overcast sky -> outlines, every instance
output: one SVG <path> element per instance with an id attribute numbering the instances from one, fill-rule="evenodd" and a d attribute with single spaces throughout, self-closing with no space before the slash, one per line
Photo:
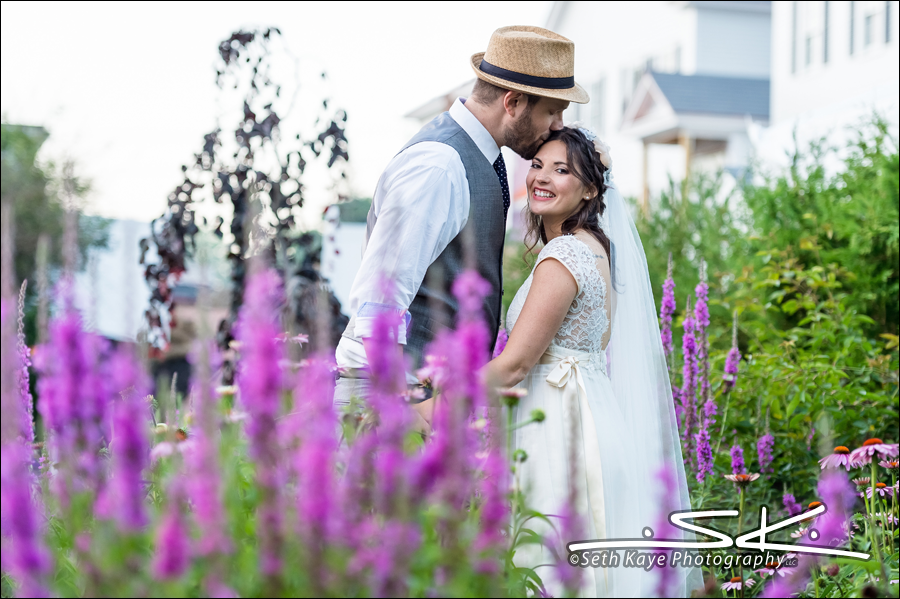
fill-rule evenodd
<path id="1" fill-rule="evenodd" d="M 347 132 L 350 148 L 350 192 L 368 197 L 386 163 L 418 127 L 402 115 L 473 77 L 468 58 L 474 53 L 485 50 L 492 31 L 504 25 L 544 25 L 552 2 L 423 2 L 157 3 L 2 3 L 0 109 L 4 122 L 45 126 L 51 135 L 41 156 L 45 159 L 75 158 L 81 173 L 92 180 L 91 212 L 110 217 L 148 220 L 162 213 L 168 192 L 180 181 L 180 167 L 202 146 L 202 135 L 215 128 L 217 116 L 230 126 L 214 81 L 217 44 L 238 28 L 277 26 L 283 33 L 287 48 L 299 59 L 300 98 L 314 105 L 326 94 L 349 113 Z M 310 213 L 332 199 L 322 181 L 311 181 Z M 291 111 L 299 127 L 313 120 L 313 110 Z M 330 75 L 327 83 L 316 82 L 309 74 L 324 70 Z"/>

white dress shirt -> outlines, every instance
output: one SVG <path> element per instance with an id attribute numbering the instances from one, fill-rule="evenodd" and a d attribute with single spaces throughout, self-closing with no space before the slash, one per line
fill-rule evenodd
<path id="1" fill-rule="evenodd" d="M 469 211 L 470 197 L 465 168 L 457 151 L 447 144 L 433 141 L 425 141 L 413 145 L 393 158 L 379 179 L 373 199 L 373 207 L 377 220 L 363 251 L 362 263 L 351 287 L 349 313 L 355 315 L 355 337 L 360 338 L 370 337 L 376 314 L 386 310 L 397 310 L 404 314 L 408 326 L 409 320 L 408 308 L 415 297 L 429 267 L 466 225 Z M 464 104 L 464 100 L 458 98 L 449 109 L 449 114 L 471 138 L 492 165 L 501 151 L 490 134 Z M 341 368 L 363 368 L 368 364 L 363 346 L 358 340 L 342 337 L 336 351 L 337 366 Z M 386 295 L 382 286 L 384 276 L 393 281 L 393 293 Z M 406 344 L 406 329 L 401 325 L 398 342 Z M 415 375 L 407 372 L 407 383 L 417 383 Z"/>

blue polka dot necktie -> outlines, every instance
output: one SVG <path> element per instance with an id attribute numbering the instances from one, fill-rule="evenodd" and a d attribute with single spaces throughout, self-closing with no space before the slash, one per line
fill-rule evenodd
<path id="1" fill-rule="evenodd" d="M 507 173 L 502 151 L 493 164 L 494 169 L 498 176 L 500 182 L 503 201 L 504 213 L 504 220 L 505 222 L 510 204 L 510 194 Z"/>

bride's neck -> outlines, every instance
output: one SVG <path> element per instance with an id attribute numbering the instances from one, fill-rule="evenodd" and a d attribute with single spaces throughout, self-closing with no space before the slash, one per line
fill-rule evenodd
<path id="1" fill-rule="evenodd" d="M 544 217 L 543 224 L 544 232 L 548 243 L 553 239 L 562 235 L 562 228 L 563 220 L 552 220 Z"/>

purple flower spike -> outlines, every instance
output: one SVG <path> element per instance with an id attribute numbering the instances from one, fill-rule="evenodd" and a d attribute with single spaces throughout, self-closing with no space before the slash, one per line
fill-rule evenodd
<path id="1" fill-rule="evenodd" d="M 697 453 L 698 463 L 696 477 L 698 481 L 702 483 L 707 475 L 713 474 L 713 467 L 714 461 L 712 449 L 710 443 L 708 428 L 704 426 L 696 436 L 697 448 Z"/>
<path id="2" fill-rule="evenodd" d="M 723 377 L 726 392 L 731 390 L 735 386 L 737 379 L 739 364 L 741 357 L 737 343 L 737 311 L 735 311 L 733 317 L 732 346 L 727 355 L 724 371 L 725 373 Z"/>
<path id="3" fill-rule="evenodd" d="M 708 285 L 706 281 L 707 274 L 705 261 L 701 260 L 700 267 L 700 282 L 695 289 L 696 304 L 694 309 L 695 325 L 695 337 L 697 346 L 698 376 L 698 384 L 701 400 L 706 410 L 706 404 L 713 401 L 710 395 L 709 372 L 709 344 L 707 330 L 709 325 L 708 294 Z"/>
<path id="4" fill-rule="evenodd" d="M 192 514 L 200 533 L 195 552 L 202 557 L 217 553 L 228 553 L 231 549 L 231 544 L 227 536 L 222 494 L 223 486 L 221 478 L 218 451 L 220 434 L 210 371 L 221 363 L 213 343 L 209 343 L 205 346 L 198 344 L 199 358 L 194 360 L 193 378 L 195 427 L 192 431 L 193 450 L 185 454 L 185 464 L 188 475 L 185 482 L 186 492 L 193 505 Z"/>
<path id="5" fill-rule="evenodd" d="M 788 512 L 789 516 L 793 516 L 798 514 L 802 512 L 804 508 L 799 502 L 797 502 L 793 494 L 788 493 L 783 495 L 783 504 L 785 508 Z"/>
<path id="6" fill-rule="evenodd" d="M 774 442 L 774 436 L 768 433 L 760 437 L 757 443 L 758 458 L 760 466 L 760 472 L 772 472 L 770 466 L 773 460 Z"/>
<path id="7" fill-rule="evenodd" d="M 98 503 L 96 509 L 99 517 L 110 517 L 115 520 L 121 530 L 129 532 L 138 532 L 148 521 L 146 511 L 144 486 L 142 472 L 149 463 L 149 442 L 147 438 L 147 430 L 149 426 L 148 412 L 142 398 L 130 397 L 119 402 L 114 406 L 112 423 L 113 435 L 110 450 L 112 457 L 112 474 L 108 485 Z"/>
<path id="8" fill-rule="evenodd" d="M 659 509 L 656 522 L 653 528 L 655 539 L 675 540 L 683 538 L 683 533 L 669 522 L 669 514 L 681 508 L 672 500 L 677 494 L 677 487 L 674 474 L 669 468 L 663 467 L 656 474 L 655 478 L 659 484 L 658 503 Z M 676 578 L 671 567 L 654 568 L 657 574 L 657 582 L 655 593 L 657 597 L 676 597 Z M 667 561 L 671 559 L 670 552 Z"/>
<path id="9" fill-rule="evenodd" d="M 169 503 L 161 522 L 156 531 L 156 553 L 153 563 L 154 574 L 160 579 L 167 580 L 178 578 L 186 571 L 189 564 L 188 529 L 181 510 L 183 499 L 182 483 L 176 479 L 169 487 Z"/>
<path id="10" fill-rule="evenodd" d="M 660 310 L 660 320 L 661 338 L 668 365 L 671 371 L 671 365 L 673 349 L 673 338 L 671 326 L 676 307 L 676 302 L 674 293 L 675 285 L 673 278 L 673 265 L 672 256 L 670 252 L 668 262 L 667 277 L 663 285 L 663 295 Z"/>
<path id="11" fill-rule="evenodd" d="M 18 386 L 20 400 L 24 408 L 20 415 L 20 435 L 30 447 L 34 442 L 33 400 L 30 390 L 30 380 L 29 367 L 31 366 L 30 351 L 25 341 L 24 326 L 24 305 L 27 280 L 24 280 L 20 289 L 18 300 L 18 318 L 17 351 L 19 358 L 19 362 L 16 366 L 16 378 Z"/>
<path id="12" fill-rule="evenodd" d="M 242 359 L 237 379 L 241 399 L 248 414 L 246 430 L 249 442 L 249 454 L 256 464 L 256 481 L 260 488 L 261 501 L 258 508 L 257 531 L 260 547 L 261 573 L 268 576 L 278 575 L 282 567 L 280 555 L 283 544 L 282 524 L 284 511 L 281 498 L 281 490 L 284 486 L 284 473 L 279 440 L 278 421 L 284 384 L 282 371 L 278 364 L 284 357 L 284 346 L 276 340 L 281 331 L 277 318 L 281 295 L 281 284 L 278 276 L 273 270 L 262 270 L 251 275 L 245 293 L 245 300 L 237 325 L 237 336 L 242 348 Z"/>
<path id="13" fill-rule="evenodd" d="M 492 356 L 492 360 L 501 354 L 505 347 L 508 341 L 508 334 L 505 328 L 501 327 L 498 332 L 497 338 Z"/>
<path id="14" fill-rule="evenodd" d="M 730 453 L 732 460 L 732 474 L 746 474 L 746 467 L 742 448 L 736 444 L 731 449 Z"/>

